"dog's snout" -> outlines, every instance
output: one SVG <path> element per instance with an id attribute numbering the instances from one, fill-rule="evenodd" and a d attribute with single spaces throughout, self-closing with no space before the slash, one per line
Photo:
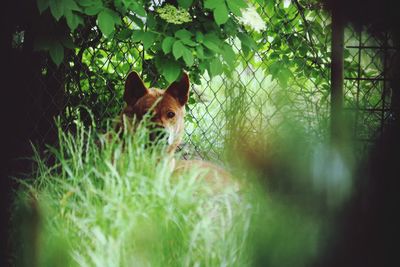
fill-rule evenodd
<path id="1" fill-rule="evenodd" d="M 150 133 L 150 141 L 155 141 L 160 140 L 165 138 L 167 133 L 165 127 L 164 127 L 161 125 L 156 125 L 152 127 L 151 126 Z"/>

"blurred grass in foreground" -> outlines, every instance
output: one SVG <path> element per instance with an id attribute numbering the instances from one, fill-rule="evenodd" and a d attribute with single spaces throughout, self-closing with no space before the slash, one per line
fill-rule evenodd
<path id="1" fill-rule="evenodd" d="M 135 134 L 123 133 L 122 139 L 115 137 L 106 142 L 91 128 L 86 128 L 78 121 L 75 135 L 59 131 L 59 148 L 48 148 L 54 163 L 49 166 L 47 159 L 35 156 L 36 170 L 31 176 L 32 180 L 22 180 L 15 207 L 14 220 L 16 227 L 16 265 L 21 266 L 309 266 L 325 248 L 324 240 L 331 234 L 331 223 L 336 213 L 352 193 L 352 162 L 343 150 L 315 141 L 301 124 L 284 119 L 278 135 L 241 136 L 241 125 L 245 124 L 241 99 L 236 97 L 230 105 L 231 110 L 227 125 L 227 146 L 225 158 L 233 175 L 239 179 L 242 185 L 239 193 L 230 188 L 215 192 L 212 187 L 201 179 L 202 170 L 194 168 L 186 173 L 174 175 L 171 169 L 171 159 L 167 156 L 163 145 L 148 146 L 148 131 L 144 122 Z"/>
<path id="2" fill-rule="evenodd" d="M 49 148 L 55 164 L 49 167 L 45 159 L 35 158 L 37 167 L 31 181 L 21 181 L 22 187 L 17 199 L 14 220 L 21 228 L 15 231 L 21 234 L 15 242 L 19 253 L 16 257 L 17 266 L 61 266 L 89 266 L 217 266 L 221 265 L 234 266 L 245 266 L 249 260 L 246 250 L 247 234 L 251 219 L 251 205 L 245 194 L 240 195 L 229 188 L 216 193 L 200 179 L 202 171 L 195 168 L 184 174 L 172 176 L 171 161 L 167 156 L 163 145 L 148 146 L 148 130 L 141 126 L 132 137 L 129 133 L 125 133 L 121 140 L 116 137 L 98 144 L 99 136 L 89 128 L 85 129 L 80 123 L 75 134 L 59 132 L 59 148 Z"/>

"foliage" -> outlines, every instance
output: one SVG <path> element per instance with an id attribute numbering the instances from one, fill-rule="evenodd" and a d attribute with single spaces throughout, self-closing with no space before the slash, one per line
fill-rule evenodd
<path id="1" fill-rule="evenodd" d="M 112 1 L 90 0 L 79 1 L 71 0 L 37 0 L 38 9 L 41 13 L 49 11 L 54 19 L 68 25 L 69 31 L 65 32 L 68 40 L 70 36 L 75 42 L 80 30 L 94 27 L 100 30 L 105 38 L 110 40 L 117 37 L 122 41 L 130 40 L 141 43 L 146 53 L 153 59 L 152 63 L 157 71 L 170 83 L 176 80 L 182 69 L 190 70 L 202 74 L 207 70 L 211 77 L 220 74 L 224 71 L 232 68 L 230 59 L 234 52 L 228 42 L 230 38 L 240 34 L 243 38 L 242 46 L 249 46 L 251 38 L 248 31 L 241 24 L 239 20 L 242 14 L 241 10 L 249 5 L 243 0 L 226 1 L 222 0 L 212 1 L 208 0 L 200 1 L 140 1 L 116 0 Z M 39 46 L 39 49 L 48 50 L 53 61 L 58 65 L 63 61 L 65 49 L 69 47 L 59 40 L 53 40 L 49 46 Z M 174 2 L 173 6 L 168 2 Z"/>
<path id="2" fill-rule="evenodd" d="M 111 1 L 91 0 L 79 1 L 37 0 L 39 12 L 50 12 L 54 19 L 68 25 L 69 31 L 47 45 L 40 44 L 39 48 L 49 51 L 52 59 L 58 66 L 62 62 L 66 49 L 72 48 L 71 37 L 76 47 L 81 47 L 82 32 L 99 30 L 106 39 L 113 42 L 134 42 L 142 45 L 143 51 L 147 56 L 145 70 L 152 76 L 160 73 L 169 84 L 177 78 L 182 69 L 189 71 L 198 84 L 199 76 L 207 70 L 210 78 L 223 73 L 228 74 L 241 62 L 246 64 L 250 61 L 256 68 L 259 64 L 285 87 L 295 77 L 313 78 L 312 82 L 325 89 L 329 88 L 326 78 L 329 61 L 328 39 L 330 27 L 326 16 L 321 13 L 321 7 L 317 1 L 305 0 L 288 2 L 255 0 L 249 1 L 240 0 L 228 1 L 223 0 L 185 1 L 131 1 L 117 0 Z M 265 56 L 269 62 L 265 65 L 258 62 L 255 51 L 265 51 Z M 236 54 L 242 54 L 241 61 L 235 61 Z M 300 85 L 304 82 L 296 80 Z"/>
<path id="3" fill-rule="evenodd" d="M 170 4 L 168 0 L 159 6 L 151 2 L 141 5 L 136 1 L 130 1 L 129 8 L 117 11 L 117 2 L 83 1 L 77 5 L 84 11 L 73 13 L 84 20 L 77 28 L 70 28 L 66 31 L 67 37 L 62 37 L 60 43 L 53 38 L 51 42 L 56 42 L 55 48 L 47 42 L 39 42 L 54 55 L 53 49 L 65 55 L 64 62 L 66 66 L 67 90 L 70 97 L 67 105 L 73 108 L 66 117 L 70 117 L 68 125 L 76 118 L 76 107 L 82 104 L 92 107 L 97 119 L 115 116 L 121 106 L 121 95 L 124 79 L 129 71 L 133 69 L 142 73 L 148 85 L 164 88 L 184 69 L 190 73 L 192 83 L 200 85 L 206 79 L 222 74 L 230 79 L 238 75 L 240 86 L 248 87 L 241 77 L 246 77 L 256 72 L 267 77 L 259 80 L 259 85 L 252 83 L 251 91 L 266 90 L 265 86 L 259 89 L 264 79 L 275 81 L 283 88 L 289 87 L 293 94 L 305 91 L 305 95 L 316 90 L 324 93 L 316 99 L 322 103 L 317 105 L 323 109 L 329 87 L 328 71 L 329 65 L 328 39 L 329 31 L 327 17 L 320 13 L 319 7 L 304 8 L 309 1 L 300 1 L 300 8 L 293 3 L 285 7 L 280 1 L 248 1 L 246 5 L 238 1 L 182 1 Z M 228 20 L 220 25 L 214 20 L 223 5 L 230 10 Z M 192 21 L 180 24 L 168 23 L 165 19 L 173 18 L 183 20 L 190 14 Z M 118 14 L 120 19 L 102 26 L 100 22 L 113 16 Z M 87 5 L 102 2 L 103 12 L 96 8 L 96 13 Z M 239 14 L 251 10 L 253 15 L 245 20 Z M 192 91 L 190 104 L 197 103 L 195 93 Z M 50 9 L 44 9 L 42 16 L 49 15 L 53 16 Z M 64 43 L 69 44 L 73 52 L 66 52 Z M 256 31 L 260 25 L 260 20 L 264 22 L 264 30 Z M 60 18 L 59 24 L 65 22 L 65 16 Z M 257 13 L 262 15 L 253 23 Z M 311 27 L 311 23 L 321 25 L 317 27 Z M 233 84 L 230 89 L 234 90 L 238 87 Z M 111 31 L 109 35 L 104 35 L 104 31 Z M 56 59 L 61 60 L 61 54 Z M 111 25 L 110 29 L 103 29 Z M 176 12 L 184 17 L 179 17 Z"/>
<path id="4" fill-rule="evenodd" d="M 76 2 L 81 11 L 72 12 L 83 20 L 75 29 L 68 27 L 66 15 L 60 17 L 58 22 L 68 29 L 53 38 L 40 36 L 36 45 L 50 51 L 50 55 L 64 70 L 67 102 L 64 117 L 67 125 L 73 125 L 82 104 L 91 107 L 100 126 L 104 128 L 104 119 L 116 116 L 122 105 L 122 95 L 124 80 L 129 71 L 135 70 L 142 74 L 148 86 L 164 88 L 179 75 L 182 69 L 189 72 L 193 86 L 188 107 L 191 137 L 203 142 L 186 139 L 198 146 L 204 146 L 207 141 L 213 151 L 221 141 L 218 136 L 224 135 L 224 122 L 219 119 L 227 98 L 243 87 L 250 99 L 248 109 L 257 111 L 247 115 L 251 122 L 254 116 L 263 121 L 254 131 L 262 130 L 259 126 L 276 126 L 280 116 L 287 111 L 287 106 L 291 106 L 291 113 L 309 126 L 310 131 L 318 131 L 321 137 L 326 137 L 327 127 L 329 119 L 330 65 L 330 16 L 323 12 L 320 3 L 314 0 L 272 1 L 251 0 L 246 2 L 247 7 L 237 1 L 168 1 L 148 2 L 128 1 L 129 5 L 122 1 L 93 1 Z M 368 63 L 376 56 L 362 55 L 360 67 L 355 53 L 345 49 L 345 77 L 376 76 L 381 67 Z M 349 93 L 345 94 L 346 105 L 356 108 L 362 105 L 379 104 L 380 92 L 375 90 L 372 98 L 357 89 L 353 84 L 349 84 Z M 49 16 L 55 20 L 48 1 L 39 1 L 43 16 Z M 223 24 L 219 12 L 229 9 L 228 20 Z M 365 80 L 359 84 L 374 88 L 374 81 Z M 368 123 L 362 126 L 367 136 L 370 132 Z M 223 82 L 212 78 L 222 76 Z M 371 128 L 375 129 L 378 122 L 374 121 Z M 255 14 L 260 14 L 261 25 Z M 355 37 L 346 35 L 346 41 Z M 112 23 L 104 23 L 114 17 Z M 119 4 L 126 8 L 118 10 Z M 205 138 L 204 134 L 216 136 Z M 243 16 L 250 13 L 252 17 Z M 93 7 L 100 5 L 102 9 Z"/>

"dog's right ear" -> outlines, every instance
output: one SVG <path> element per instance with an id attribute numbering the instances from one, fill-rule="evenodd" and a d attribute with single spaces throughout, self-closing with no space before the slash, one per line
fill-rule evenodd
<path id="1" fill-rule="evenodd" d="M 125 89 L 123 97 L 124 101 L 129 105 L 133 105 L 142 97 L 148 93 L 148 90 L 137 72 L 133 71 L 128 76 L 125 83 Z"/>
<path id="2" fill-rule="evenodd" d="M 189 98 L 189 92 L 190 86 L 189 77 L 187 73 L 183 72 L 180 80 L 174 82 L 166 89 L 166 93 L 177 99 L 181 106 L 184 106 L 187 102 Z"/>

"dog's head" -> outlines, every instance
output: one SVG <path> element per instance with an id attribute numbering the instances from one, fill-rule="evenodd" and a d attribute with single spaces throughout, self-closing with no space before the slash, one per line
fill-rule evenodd
<path id="1" fill-rule="evenodd" d="M 122 112 L 122 117 L 135 118 L 136 122 L 140 122 L 147 113 L 152 123 L 152 127 L 149 139 L 153 140 L 159 137 L 163 134 L 167 134 L 168 146 L 168 151 L 173 152 L 180 143 L 183 135 L 184 127 L 184 122 L 185 104 L 187 103 L 189 95 L 189 78 L 187 74 L 183 72 L 181 79 L 171 84 L 167 89 L 163 90 L 155 88 L 147 88 L 137 72 L 131 72 L 128 76 L 125 83 L 125 89 L 123 97 L 126 105 Z"/>

